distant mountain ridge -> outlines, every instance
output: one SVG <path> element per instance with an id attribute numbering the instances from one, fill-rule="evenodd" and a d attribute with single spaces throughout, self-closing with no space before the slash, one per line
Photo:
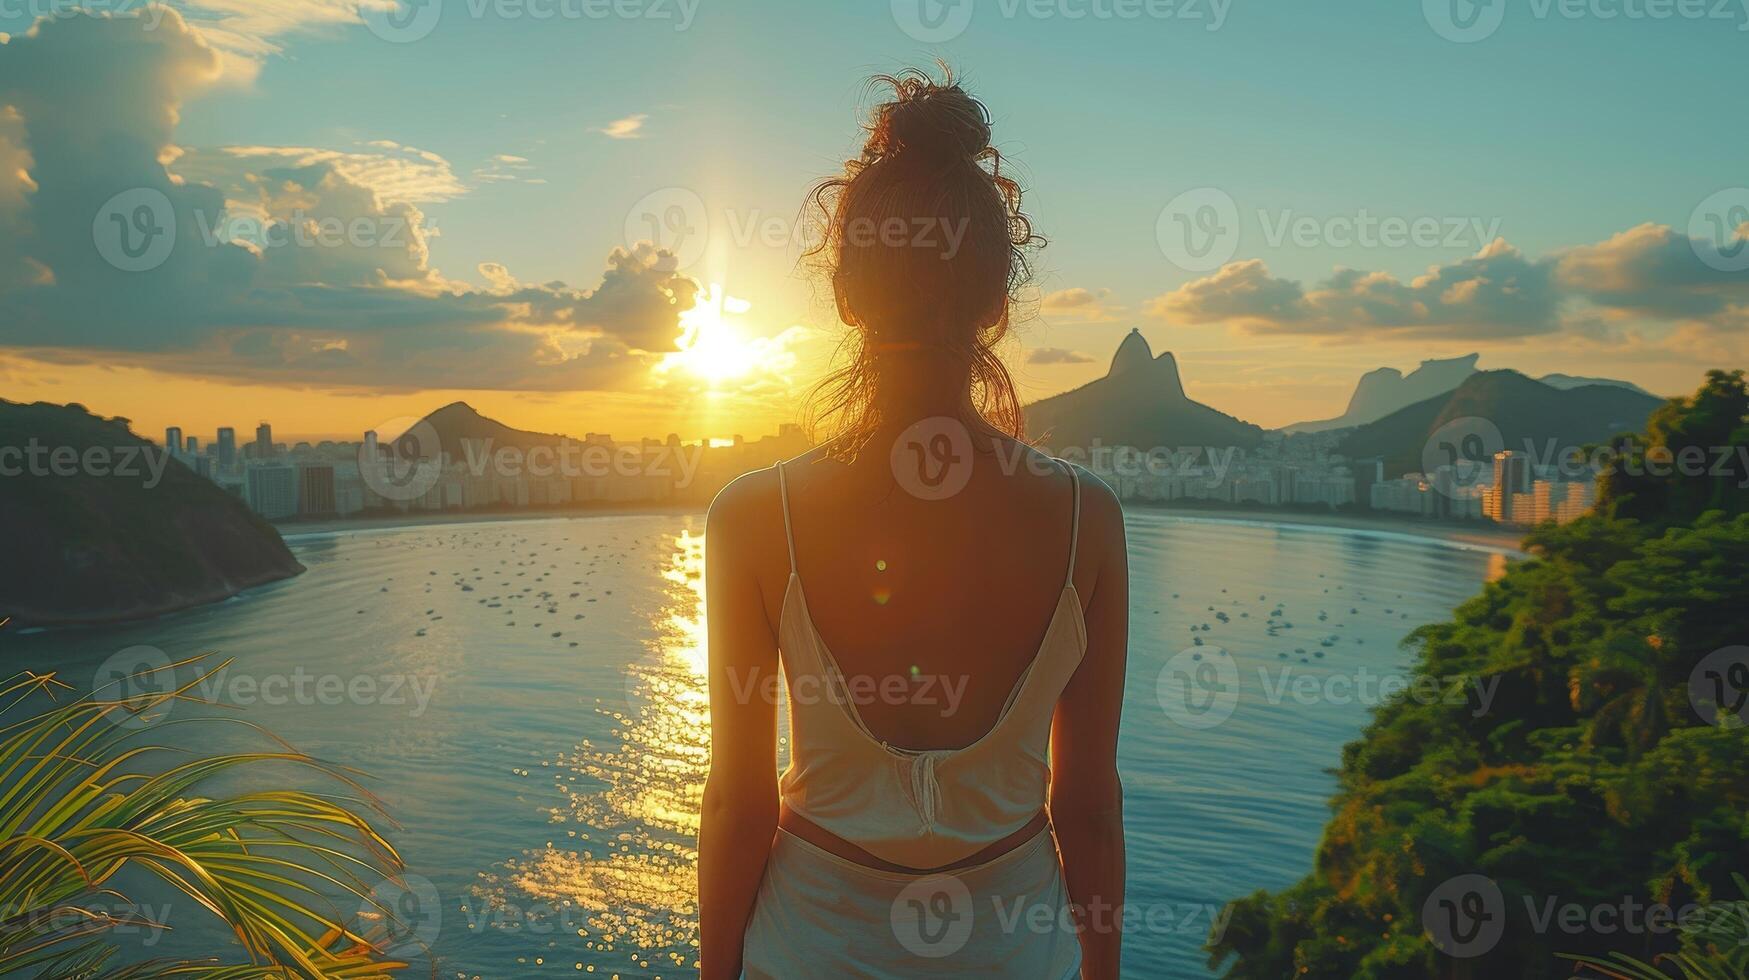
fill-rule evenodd
<path id="1" fill-rule="evenodd" d="M 1035 402 L 1025 408 L 1029 434 L 1051 448 L 1131 445 L 1143 449 L 1155 448 L 1228 447 L 1253 448 L 1262 441 L 1262 429 L 1186 397 L 1175 357 L 1168 351 L 1156 357 L 1138 330 L 1132 330 L 1120 344 L 1106 376 L 1079 388 Z"/>
<path id="2" fill-rule="evenodd" d="M 1359 426 L 1377 421 L 1400 409 L 1453 390 L 1476 373 L 1480 354 L 1472 353 L 1460 357 L 1425 360 L 1406 376 L 1395 368 L 1383 367 L 1368 372 L 1361 377 L 1344 413 L 1336 418 L 1296 423 L 1283 427 L 1282 431 L 1290 433 L 1328 431 Z M 1613 386 L 1656 398 L 1641 387 L 1626 381 L 1552 373 L 1535 379 L 1556 389 L 1567 390 L 1592 385 Z"/>
<path id="3" fill-rule="evenodd" d="M 1452 391 L 1420 402 L 1357 428 L 1339 444 L 1337 451 L 1353 459 L 1379 457 L 1384 463 L 1387 478 L 1425 470 L 1424 451 L 1436 432 L 1452 421 L 1468 418 L 1483 420 L 1498 429 L 1503 444 L 1499 448 L 1523 452 L 1530 446 L 1541 454 L 1551 444 L 1558 449 L 1600 443 L 1619 432 L 1642 429 L 1651 413 L 1663 403 L 1662 399 L 1629 388 L 1611 385 L 1587 385 L 1563 390 L 1511 370 L 1476 372 Z"/>
<path id="4" fill-rule="evenodd" d="M 99 418 L 77 405 L 23 404 L 0 400 L 0 446 L 71 449 L 80 461 L 70 466 L 34 466 L 22 459 L 0 481 L 0 540 L 5 541 L 6 557 L 0 564 L 0 617 L 14 616 L 21 626 L 111 622 L 143 618 L 226 598 L 242 590 L 304 572 L 276 530 L 237 498 L 129 430 L 125 421 Z M 106 457 L 101 468 L 84 460 Z"/>
<path id="5" fill-rule="evenodd" d="M 1400 409 L 1454 389 L 1475 372 L 1479 354 L 1472 353 L 1455 358 L 1426 360 L 1406 376 L 1396 368 L 1382 367 L 1366 373 L 1361 377 L 1343 415 L 1330 419 L 1298 423 L 1284 427 L 1287 432 L 1315 432 L 1357 426 L 1378 420 Z"/>
<path id="6" fill-rule="evenodd" d="M 1652 397 L 1657 397 L 1638 385 L 1623 380 L 1569 375 L 1558 373 L 1553 373 L 1542 376 L 1536 380 L 1553 387 L 1564 390 L 1591 385 L 1598 385 L 1618 387 Z"/>

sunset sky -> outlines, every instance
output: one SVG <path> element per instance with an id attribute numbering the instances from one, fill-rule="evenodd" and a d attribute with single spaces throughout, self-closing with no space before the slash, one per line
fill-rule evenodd
<path id="1" fill-rule="evenodd" d="M 204 0 L 151 9 L 125 0 L 76 5 L 111 13 L 32 24 L 50 2 L 0 4 L 0 398 L 81 402 L 156 437 L 168 423 L 200 436 L 269 419 L 282 439 L 342 437 L 461 398 L 520 428 L 615 435 L 759 436 L 787 420 L 839 337 L 826 293 L 804 266 L 797 218 L 806 189 L 855 150 L 866 75 L 946 57 L 992 110 L 999 146 L 1025 177 L 1028 208 L 1047 237 L 1010 358 L 1029 400 L 1097 378 L 1131 326 L 1179 359 L 1189 395 L 1264 426 L 1337 415 L 1364 370 L 1480 351 L 1481 366 L 1626 378 L 1662 395 L 1692 390 L 1707 367 L 1743 365 L 1749 298 L 1749 178 L 1733 80 L 1749 48 L 1749 4 L 1678 5 L 1666 16 L 1628 16 L 1653 4 L 1507 5 L 1241 3 L 1236 0 L 792 0 L 419 0 Z M 167 254 L 116 257 L 117 234 L 147 242 L 162 208 L 176 220 Z M 348 230 L 340 236 L 275 235 L 276 221 Z"/>

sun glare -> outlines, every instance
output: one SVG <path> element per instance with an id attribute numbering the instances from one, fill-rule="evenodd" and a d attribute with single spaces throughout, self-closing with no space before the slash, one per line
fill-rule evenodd
<path id="1" fill-rule="evenodd" d="M 682 370 L 713 387 L 748 376 L 763 365 L 764 346 L 749 338 L 736 320 L 750 308 L 749 302 L 728 295 L 721 285 L 713 283 L 708 290 L 701 292 L 694 307 L 681 314 L 680 321 L 684 331 L 679 343 L 679 350 L 666 356 L 660 366 L 661 371 Z"/>

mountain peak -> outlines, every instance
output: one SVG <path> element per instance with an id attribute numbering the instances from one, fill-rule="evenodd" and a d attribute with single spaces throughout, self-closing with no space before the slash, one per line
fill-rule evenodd
<path id="1" fill-rule="evenodd" d="M 445 405 L 428 414 L 427 420 L 460 416 L 483 417 L 475 408 L 465 401 L 458 400 Z"/>
<path id="2" fill-rule="evenodd" d="M 1286 431 L 1314 432 L 1362 425 L 1378 420 L 1401 408 L 1455 389 L 1467 378 L 1475 374 L 1479 354 L 1472 353 L 1450 358 L 1425 360 L 1407 374 L 1393 367 L 1380 367 L 1367 372 L 1360 378 L 1343 414 L 1333 419 L 1299 423 L 1286 427 Z"/>
<path id="3" fill-rule="evenodd" d="M 1131 332 L 1121 342 L 1114 356 L 1108 373 L 1108 377 L 1146 369 L 1155 359 L 1150 345 L 1140 333 L 1138 328 L 1132 328 Z"/>
<path id="4" fill-rule="evenodd" d="M 1440 359 L 1429 359 L 1422 361 L 1418 367 L 1407 376 L 1412 379 L 1428 374 L 1446 374 L 1465 377 L 1476 370 L 1476 365 L 1480 357 L 1478 352 L 1455 357 Z"/>
<path id="5" fill-rule="evenodd" d="M 1184 393 L 1175 356 L 1170 351 L 1155 355 L 1139 331 L 1132 330 L 1121 342 L 1108 376 L 1026 406 L 1028 429 L 1038 434 L 1044 444 L 1054 448 L 1108 446 L 1158 447 L 1233 446 L 1250 449 L 1260 441 L 1262 429 L 1189 399 Z"/>

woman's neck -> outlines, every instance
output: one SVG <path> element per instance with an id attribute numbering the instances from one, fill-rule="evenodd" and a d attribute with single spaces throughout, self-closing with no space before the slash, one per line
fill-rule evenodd
<path id="1" fill-rule="evenodd" d="M 882 418 L 901 427 L 923 419 L 940 416 L 965 417 L 971 415 L 970 380 L 969 368 L 963 361 L 942 348 L 925 347 L 884 353 L 878 360 L 877 403 Z"/>

